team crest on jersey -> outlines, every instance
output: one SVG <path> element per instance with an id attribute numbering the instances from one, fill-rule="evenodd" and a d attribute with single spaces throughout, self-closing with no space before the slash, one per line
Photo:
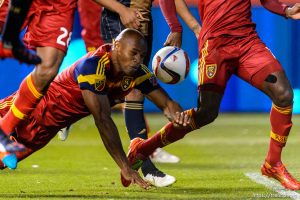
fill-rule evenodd
<path id="1" fill-rule="evenodd" d="M 132 83 L 133 79 L 133 77 L 124 76 L 122 81 L 121 84 L 122 90 L 125 91 L 129 89 Z"/>
<path id="2" fill-rule="evenodd" d="M 217 69 L 217 65 L 215 64 L 209 64 L 211 65 L 206 65 L 206 76 L 210 79 L 211 79 L 215 76 Z"/>
<path id="3" fill-rule="evenodd" d="M 95 90 L 98 91 L 102 91 L 104 89 L 106 80 L 104 77 L 104 79 L 100 79 L 102 80 L 99 79 L 98 78 L 95 82 Z"/>

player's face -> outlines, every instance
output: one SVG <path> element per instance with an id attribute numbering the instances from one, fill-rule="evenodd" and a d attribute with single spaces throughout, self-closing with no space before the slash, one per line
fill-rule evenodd
<path id="1" fill-rule="evenodd" d="M 122 70 L 125 74 L 130 76 L 135 74 L 135 73 L 143 62 L 143 60 L 146 54 L 147 49 L 144 40 L 138 40 L 138 41 L 131 38 L 127 40 L 126 39 L 126 43 L 122 41 L 120 45 L 119 58 L 119 62 L 121 66 Z"/>

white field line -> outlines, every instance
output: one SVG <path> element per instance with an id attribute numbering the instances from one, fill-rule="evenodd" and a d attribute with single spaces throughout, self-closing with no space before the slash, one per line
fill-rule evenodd
<path id="1" fill-rule="evenodd" d="M 288 197 L 295 200 L 300 200 L 300 194 L 294 191 L 288 190 L 286 189 L 282 186 L 276 181 L 268 178 L 264 176 L 259 173 L 245 173 L 245 175 L 253 181 L 259 184 L 261 184 L 274 191 L 278 193 L 281 196 L 278 196 L 270 194 L 269 193 L 269 197 L 280 197 L 285 198 L 283 197 Z M 268 194 L 264 195 L 262 194 L 258 195 L 258 194 L 254 196 L 261 197 L 267 197 L 268 195 Z"/>

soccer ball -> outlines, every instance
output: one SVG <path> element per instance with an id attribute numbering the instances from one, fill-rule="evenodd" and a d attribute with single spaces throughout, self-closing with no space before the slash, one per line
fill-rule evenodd
<path id="1" fill-rule="evenodd" d="M 180 48 L 172 46 L 168 46 L 161 48 L 154 56 L 152 62 L 152 69 L 157 78 L 163 82 L 169 84 L 175 84 L 180 82 L 184 80 L 186 77 L 189 71 L 190 67 L 190 61 L 188 56 L 185 51 Z"/>

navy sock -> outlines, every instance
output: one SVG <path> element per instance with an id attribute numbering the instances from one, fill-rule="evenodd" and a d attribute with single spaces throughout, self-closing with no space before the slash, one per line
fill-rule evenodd
<path id="1" fill-rule="evenodd" d="M 125 121 L 128 133 L 131 140 L 137 137 L 144 138 L 142 139 L 147 139 L 147 132 L 145 120 L 144 118 L 143 101 L 126 101 L 125 104 L 124 114 L 125 116 Z"/>

